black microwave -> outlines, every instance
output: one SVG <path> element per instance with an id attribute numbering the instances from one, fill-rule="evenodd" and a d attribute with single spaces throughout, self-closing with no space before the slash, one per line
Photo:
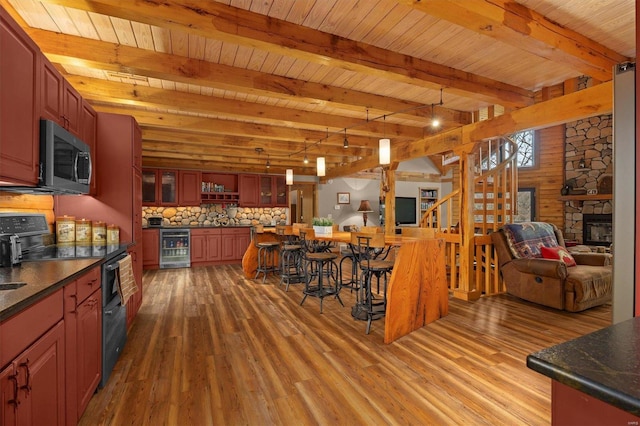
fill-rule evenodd
<path id="1" fill-rule="evenodd" d="M 50 120 L 40 119 L 40 157 L 39 186 L 41 190 L 61 194 L 85 194 L 89 193 L 92 174 L 92 168 L 90 148 L 88 145 L 55 122 Z"/>

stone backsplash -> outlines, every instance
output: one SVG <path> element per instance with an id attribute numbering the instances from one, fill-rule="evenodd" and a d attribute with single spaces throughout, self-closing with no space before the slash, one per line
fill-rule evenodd
<path id="1" fill-rule="evenodd" d="M 209 205 L 180 207 L 143 207 L 142 212 L 142 221 L 143 227 L 147 226 L 149 217 L 163 217 L 163 226 L 196 226 L 200 225 L 205 226 L 247 226 L 261 224 L 265 225 L 286 224 L 288 215 L 288 208 L 251 208 L 233 207 L 224 209 L 221 205 L 213 204 Z"/>

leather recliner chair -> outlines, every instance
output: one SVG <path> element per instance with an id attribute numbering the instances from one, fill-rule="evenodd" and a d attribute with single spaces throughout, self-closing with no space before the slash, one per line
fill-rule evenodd
<path id="1" fill-rule="evenodd" d="M 574 312 L 580 311 L 610 302 L 612 297 L 612 255 L 607 253 L 571 253 L 578 265 L 569 267 L 562 260 L 548 259 L 537 257 L 517 257 L 507 241 L 504 226 L 492 234 L 492 239 L 498 258 L 499 270 L 506 287 L 508 293 L 525 300 L 558 309 Z M 548 224 L 553 227 L 553 231 L 558 245 L 565 247 L 564 239 L 560 230 L 554 224 Z"/>

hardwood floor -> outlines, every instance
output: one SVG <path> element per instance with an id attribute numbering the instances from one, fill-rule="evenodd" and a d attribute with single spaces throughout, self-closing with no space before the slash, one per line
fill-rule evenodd
<path id="1" fill-rule="evenodd" d="M 292 285 L 288 293 L 271 275 L 265 282 L 244 279 L 240 265 L 183 269 L 144 271 L 144 303 L 130 331 L 126 347 L 106 387 L 95 394 L 79 424 L 84 425 L 148 425 L 383 424 L 550 425 L 550 380 L 525 366 L 526 354 L 610 325 L 611 307 L 605 306 L 574 314 L 541 307 L 504 295 L 486 298 L 470 303 L 450 298 L 449 315 L 387 346 L 383 342 L 383 321 L 374 321 L 370 335 L 365 335 L 365 322 L 352 320 L 349 312 L 355 298 L 347 289 L 341 293 L 345 308 L 332 298 L 324 299 L 324 314 L 319 314 L 319 300 L 309 297 L 301 307 L 301 285 Z"/>

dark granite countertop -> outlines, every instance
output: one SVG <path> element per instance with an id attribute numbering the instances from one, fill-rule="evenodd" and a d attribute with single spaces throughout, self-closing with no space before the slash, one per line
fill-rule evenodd
<path id="1" fill-rule="evenodd" d="M 85 273 L 92 268 L 98 266 L 117 255 L 126 251 L 128 244 L 121 244 L 98 256 L 67 257 L 63 259 L 52 259 L 23 261 L 21 265 L 12 267 L 0 267 L 0 284 L 15 283 L 26 283 L 26 285 L 11 290 L 0 290 L 0 322 L 50 294 Z"/>
<path id="2" fill-rule="evenodd" d="M 626 411 L 636 416 L 640 416 L 640 316 L 564 343 L 530 354 L 527 358 L 527 366 L 533 370 L 602 401 Z"/>

